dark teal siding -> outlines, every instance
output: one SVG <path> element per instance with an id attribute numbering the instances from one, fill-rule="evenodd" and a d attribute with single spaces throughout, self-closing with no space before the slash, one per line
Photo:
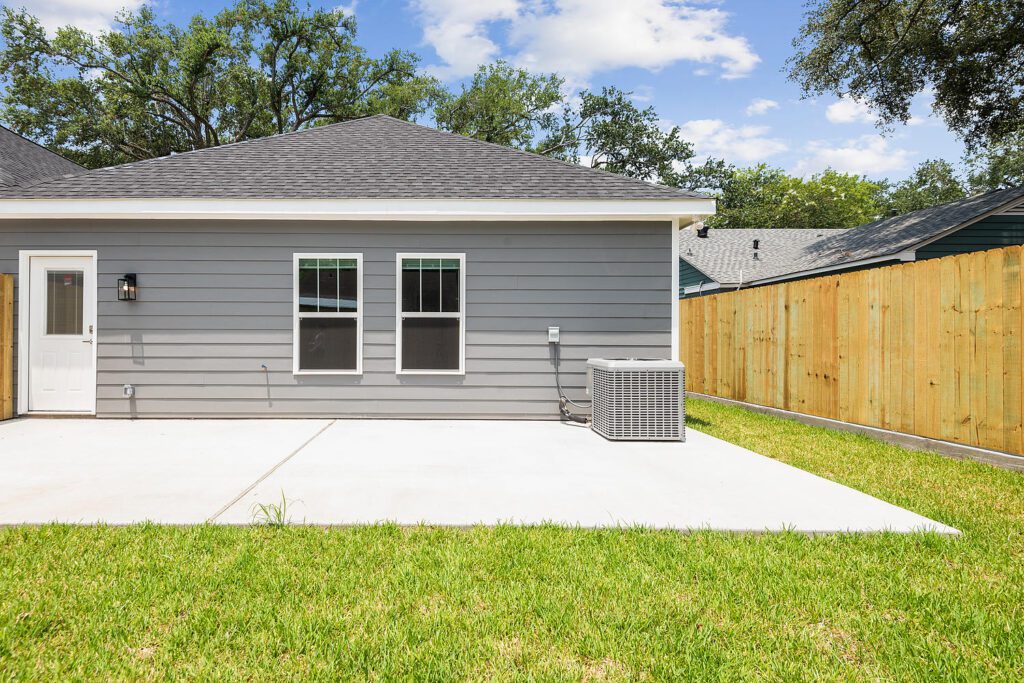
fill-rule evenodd
<path id="1" fill-rule="evenodd" d="M 713 279 L 709 277 L 682 258 L 679 261 L 679 298 L 684 298 L 684 287 L 697 285 L 702 283 L 707 284 L 715 283 Z"/>
<path id="2" fill-rule="evenodd" d="M 1024 245 L 1024 216 L 1003 215 L 989 217 L 929 244 L 916 250 L 916 257 L 920 260 L 1016 245 Z"/>

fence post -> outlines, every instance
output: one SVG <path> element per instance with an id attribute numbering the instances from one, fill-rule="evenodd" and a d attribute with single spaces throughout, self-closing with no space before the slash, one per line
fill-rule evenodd
<path id="1" fill-rule="evenodd" d="M 0 274 L 0 420 L 10 419 L 14 415 L 13 396 L 13 319 L 14 279 L 13 275 Z"/>

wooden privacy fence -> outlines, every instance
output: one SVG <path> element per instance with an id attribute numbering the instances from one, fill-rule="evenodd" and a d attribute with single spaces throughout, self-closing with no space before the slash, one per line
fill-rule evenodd
<path id="1" fill-rule="evenodd" d="M 680 301 L 680 358 L 687 370 L 687 390 L 720 397 L 1017 454 L 1024 453 L 1022 357 L 1022 247 L 1011 247 L 753 288 Z"/>
<path id="2" fill-rule="evenodd" d="M 13 317 L 14 279 L 13 275 L 0 274 L 0 420 L 10 419 L 14 414 L 13 396 Z"/>

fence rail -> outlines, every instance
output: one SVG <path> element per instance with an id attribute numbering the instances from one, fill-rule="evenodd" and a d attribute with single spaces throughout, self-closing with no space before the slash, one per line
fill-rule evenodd
<path id="1" fill-rule="evenodd" d="M 13 275 L 0 274 L 0 420 L 10 419 L 14 414 L 13 391 L 13 339 L 14 279 Z"/>
<path id="2" fill-rule="evenodd" d="M 730 399 L 1017 454 L 1024 454 L 1022 316 L 1024 247 L 1010 247 L 680 300 L 680 359 L 686 364 L 688 390 Z"/>

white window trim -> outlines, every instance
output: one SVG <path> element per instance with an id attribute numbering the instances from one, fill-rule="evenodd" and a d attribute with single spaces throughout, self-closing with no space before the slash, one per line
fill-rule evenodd
<path id="1" fill-rule="evenodd" d="M 465 375 L 466 292 L 466 253 L 409 252 L 396 253 L 396 269 L 395 292 L 396 306 L 395 329 L 396 347 L 395 366 L 397 375 Z M 430 370 L 402 369 L 402 261 L 409 258 L 434 259 L 458 259 L 460 264 L 459 307 L 458 316 L 459 322 L 459 366 L 457 370 Z M 423 313 L 406 313 L 410 317 L 433 318 L 449 318 L 456 317 L 450 312 L 425 312 Z"/>
<path id="2" fill-rule="evenodd" d="M 363 291 L 363 253 L 307 252 L 306 253 L 293 253 L 293 375 L 299 376 L 318 375 L 363 375 L 363 311 L 365 305 Z M 300 353 L 299 344 L 299 322 L 300 318 L 299 305 L 299 264 L 301 259 L 354 259 L 357 264 L 357 311 L 353 313 L 307 312 L 300 314 L 304 318 L 353 318 L 357 320 L 356 359 L 356 368 L 332 370 L 300 369 L 299 364 Z"/>

